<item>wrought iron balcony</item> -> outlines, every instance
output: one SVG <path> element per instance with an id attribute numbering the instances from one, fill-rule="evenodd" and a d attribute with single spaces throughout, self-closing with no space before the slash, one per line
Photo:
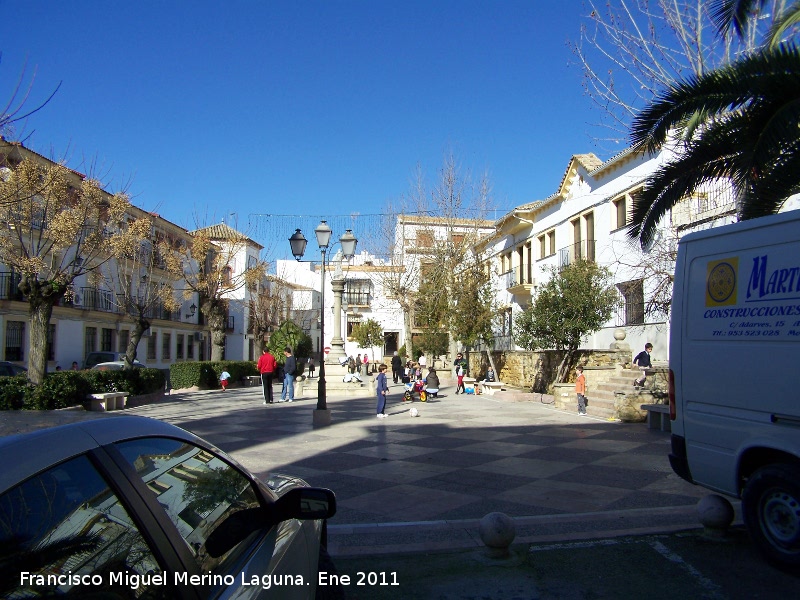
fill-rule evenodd
<path id="1" fill-rule="evenodd" d="M 591 262 L 595 262 L 595 252 L 596 240 L 582 240 L 581 242 L 575 243 L 559 250 L 559 257 L 558 268 L 561 270 L 580 259 Z"/>
<path id="2" fill-rule="evenodd" d="M 18 287 L 22 276 L 18 273 L 10 272 L 0 272 L 0 300 L 22 300 L 23 296 Z"/>
<path id="3" fill-rule="evenodd" d="M 81 287 L 79 294 L 73 300 L 73 305 L 84 309 L 88 309 L 114 313 L 120 312 L 120 309 L 116 301 L 115 296 L 112 291 L 88 287 Z"/>

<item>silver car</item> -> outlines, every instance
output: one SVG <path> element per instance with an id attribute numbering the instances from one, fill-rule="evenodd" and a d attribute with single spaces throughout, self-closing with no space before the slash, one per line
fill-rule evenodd
<path id="1" fill-rule="evenodd" d="M 336 512 L 335 495 L 329 490 L 309 487 L 300 479 L 276 475 L 264 484 L 215 447 L 176 426 L 137 416 L 108 416 L 0 440 L 0 598 L 58 596 L 126 598 L 314 598 L 319 568 L 331 573 L 332 565 L 325 549 L 325 520 Z"/>
<path id="2" fill-rule="evenodd" d="M 98 363 L 91 367 L 91 370 L 107 371 L 112 370 L 123 370 L 125 366 L 125 360 L 121 360 L 119 361 L 114 361 Z M 132 363 L 134 368 L 144 368 L 147 366 L 142 363 L 136 360 Z"/>

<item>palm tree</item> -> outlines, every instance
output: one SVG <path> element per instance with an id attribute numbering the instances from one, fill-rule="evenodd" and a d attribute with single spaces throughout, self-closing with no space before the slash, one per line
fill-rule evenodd
<path id="1" fill-rule="evenodd" d="M 717 0 L 710 5 L 711 17 L 722 35 L 727 35 L 732 28 L 740 38 L 744 38 L 758 14 L 762 12 L 767 5 L 769 0 Z M 773 22 L 767 36 L 766 42 L 771 49 L 776 47 L 789 30 L 800 23 L 800 2 L 795 1 L 788 9 L 783 11 Z"/>
<path id="2" fill-rule="evenodd" d="M 654 153 L 671 137 L 678 143 L 676 157 L 648 177 L 644 190 L 634 202 L 629 235 L 645 247 L 651 242 L 658 223 L 668 210 L 704 183 L 726 178 L 732 183 L 739 205 L 739 218 L 743 220 L 776 213 L 788 197 L 800 191 L 800 52 L 793 43 L 781 43 L 763 48 L 732 63 L 705 74 L 693 76 L 670 87 L 636 117 L 632 126 L 631 138 L 633 145 Z M 747 21 L 738 15 L 750 16 L 753 6 L 740 10 L 742 5 L 761 4 L 760 0 L 721 0 L 715 4 L 722 32 L 732 25 L 738 31 L 743 31 Z M 787 15 L 800 14 L 800 2 L 796 2 L 778 21 L 786 23 Z"/>

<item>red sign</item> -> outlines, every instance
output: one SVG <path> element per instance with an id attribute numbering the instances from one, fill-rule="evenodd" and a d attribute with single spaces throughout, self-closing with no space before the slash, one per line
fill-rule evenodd
<path id="1" fill-rule="evenodd" d="M 326 347 L 324 348 L 324 352 L 327 356 L 330 353 L 331 349 L 330 347 Z"/>

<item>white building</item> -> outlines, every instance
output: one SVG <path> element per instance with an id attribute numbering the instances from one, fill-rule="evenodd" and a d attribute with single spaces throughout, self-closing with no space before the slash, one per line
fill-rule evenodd
<path id="1" fill-rule="evenodd" d="M 609 267 L 613 274 L 613 282 L 620 294 L 619 312 L 602 329 L 585 340 L 585 348 L 608 348 L 614 340 L 615 329 L 623 328 L 627 335 L 626 341 L 634 349 L 643 347 L 646 342 L 654 343 L 653 357 L 658 360 L 668 360 L 669 323 L 666 314 L 657 310 L 657 298 L 669 297 L 677 239 L 689 230 L 727 223 L 734 219 L 736 207 L 730 187 L 724 183 L 694 194 L 677 205 L 661 221 L 654 245 L 646 252 L 627 237 L 626 226 L 629 222 L 633 197 L 643 188 L 646 178 L 670 156 L 669 148 L 654 156 L 628 149 L 605 162 L 590 154 L 574 155 L 570 161 L 556 193 L 543 200 L 520 206 L 497 221 L 495 233 L 482 241 L 478 248 L 491 263 L 498 300 L 505 308 L 504 318 L 496 332 L 495 349 L 515 349 L 510 330 L 515 316 L 531 303 L 538 287 L 550 277 L 550 268 L 560 269 L 579 257 Z"/>

